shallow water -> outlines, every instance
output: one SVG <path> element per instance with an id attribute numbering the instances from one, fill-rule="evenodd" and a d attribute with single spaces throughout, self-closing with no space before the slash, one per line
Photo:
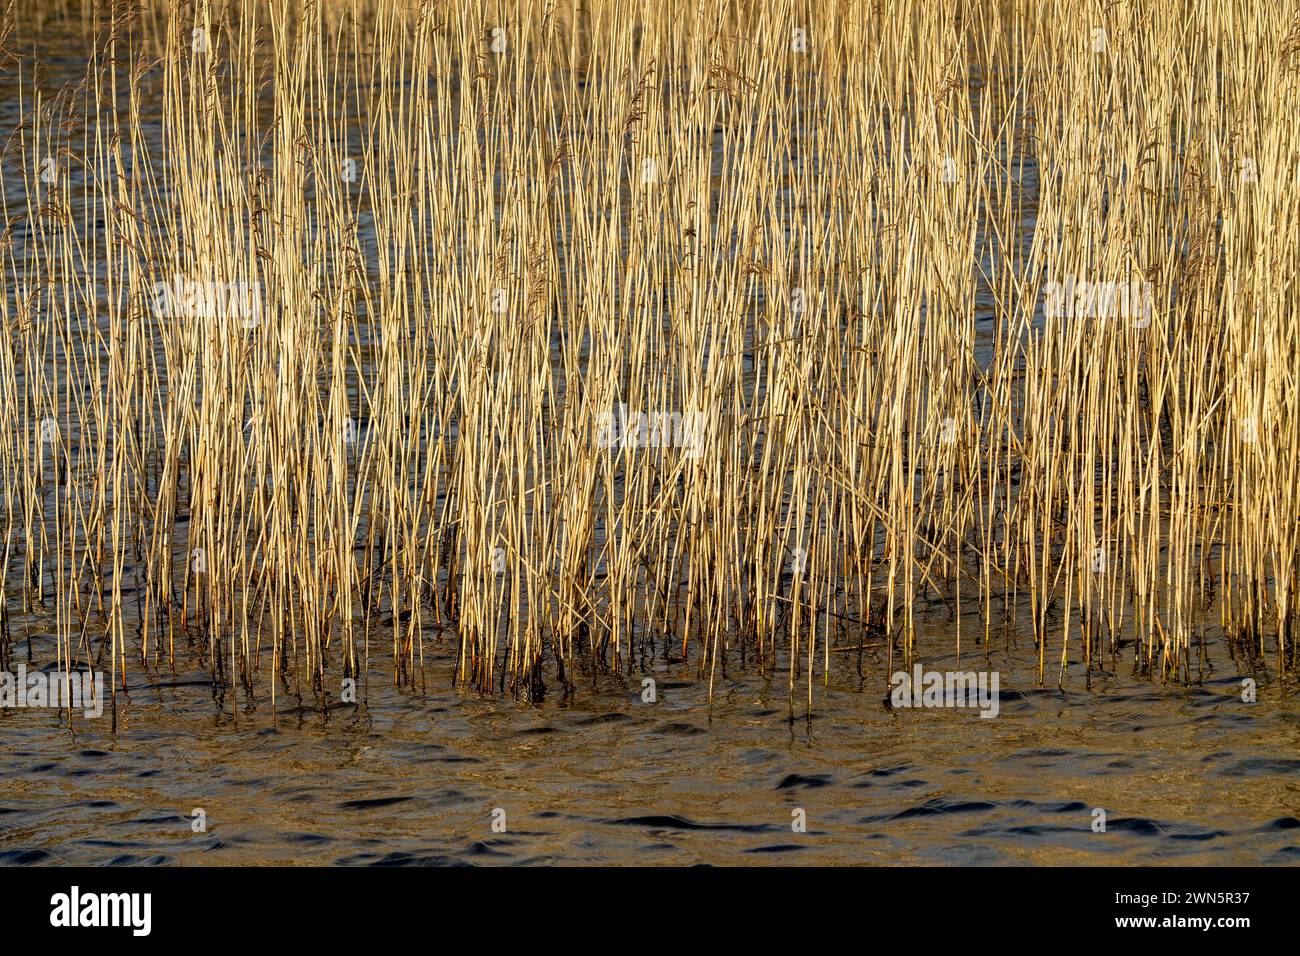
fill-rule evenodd
<path id="1" fill-rule="evenodd" d="M 1260 679 L 1258 703 L 1243 704 L 1237 666 L 1224 660 L 1198 688 L 1160 685 L 1119 673 L 1094 674 L 1089 691 L 1076 667 L 1065 690 L 1035 687 L 1032 655 L 1023 649 L 990 657 L 1001 676 L 1000 715 L 984 720 L 974 710 L 892 709 L 884 707 L 885 662 L 868 653 L 861 682 L 853 666 L 839 666 L 831 689 L 816 689 L 813 720 L 807 720 L 800 686 L 791 721 L 787 677 L 728 674 L 712 701 L 690 666 L 657 670 L 657 702 L 642 703 L 641 680 L 607 676 L 579 687 L 569 702 L 554 694 L 538 705 L 450 690 L 451 660 L 434 656 L 423 696 L 371 679 L 365 706 L 333 705 L 327 715 L 309 701 L 241 702 L 237 716 L 190 676 L 136 676 L 113 733 L 110 719 L 77 720 L 72 731 L 52 711 L 0 711 L 0 863 L 143 864 L 765 864 L 1280 864 L 1300 862 L 1300 718 L 1295 689 Z M 957 669 L 956 657 L 926 658 L 927 669 Z M 1107 811 L 1106 833 L 1092 832 L 1094 807 Z M 207 832 L 191 832 L 193 809 L 206 811 Z M 791 832 L 794 810 L 806 813 L 806 833 Z M 982 655 L 966 654 L 961 669 L 982 669 Z M 495 808 L 505 810 L 505 833 L 492 830 Z"/>

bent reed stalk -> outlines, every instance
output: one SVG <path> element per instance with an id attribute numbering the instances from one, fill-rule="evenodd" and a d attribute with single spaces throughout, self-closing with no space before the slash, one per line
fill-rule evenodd
<path id="1" fill-rule="evenodd" d="M 570 688 L 581 666 L 639 673 L 649 659 L 692 660 L 712 687 L 736 658 L 812 692 L 842 650 L 883 642 L 888 668 L 910 667 L 931 605 L 961 653 L 1023 631 L 1033 638 L 1042 682 L 1120 660 L 1168 681 L 1196 679 L 1208 635 L 1227 635 L 1230 649 L 1294 664 L 1300 509 L 1297 321 L 1300 5 L 1227 0 L 960 3 L 947 11 L 920 0 L 826 4 L 789 0 L 425 2 L 19 2 L 5 12 L 3 84 L 21 119 L 4 130 L 0 393 L 2 662 L 25 634 L 53 635 L 59 667 L 110 667 L 115 688 L 194 649 L 222 687 L 269 676 L 271 695 L 368 675 L 378 650 L 399 686 L 422 687 L 429 641 L 451 640 L 462 684 L 538 697 L 548 667 Z M 57 30 L 89 38 L 84 78 L 52 88 L 41 44 Z M 597 438 L 614 413 L 624 429 L 618 442 Z"/>

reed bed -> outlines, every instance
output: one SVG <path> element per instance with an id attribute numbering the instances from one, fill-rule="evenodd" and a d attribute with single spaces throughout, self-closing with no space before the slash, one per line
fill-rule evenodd
<path id="1" fill-rule="evenodd" d="M 11 3 L 5 15 L 4 233 L 0 240 L 0 502 L 3 663 L 48 641 L 59 666 L 109 668 L 114 688 L 197 655 L 220 687 L 321 693 L 382 666 L 400 686 L 423 687 L 431 646 L 451 647 L 464 686 L 534 697 L 589 672 L 641 673 L 658 661 L 690 662 L 712 686 L 732 666 L 760 668 L 809 698 L 845 653 L 880 648 L 879 681 L 911 662 L 930 623 L 972 655 L 1011 640 L 1033 640 L 1043 682 L 1122 664 L 1166 682 L 1198 679 L 1209 641 L 1294 666 L 1300 508 L 1297 320 L 1300 4 L 1228 0 L 885 2 L 548 0 L 488 3 L 359 0 L 77 3 Z M 53 85 L 42 44 L 58 27 L 88 43 L 84 77 Z"/>

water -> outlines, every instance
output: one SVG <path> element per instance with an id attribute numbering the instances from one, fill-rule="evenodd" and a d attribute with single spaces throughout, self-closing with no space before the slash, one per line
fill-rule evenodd
<path id="1" fill-rule="evenodd" d="M 75 721 L 71 730 L 52 711 L 0 711 L 0 862 L 11 864 L 803 864 L 1271 864 L 1300 862 L 1300 712 L 1293 689 L 1260 679 L 1258 703 L 1243 704 L 1237 666 L 1222 660 L 1200 687 L 1183 688 L 1095 670 L 1089 691 L 1076 667 L 1065 690 L 1035 687 L 1031 649 L 997 650 L 989 661 L 1001 674 L 1000 715 L 984 720 L 973 710 L 886 709 L 885 662 L 874 647 L 864 656 L 864 681 L 843 652 L 830 689 L 818 688 L 810 721 L 801 684 L 791 716 L 787 678 L 733 673 L 719 683 L 711 707 L 692 666 L 655 666 L 656 703 L 642 702 L 642 676 L 587 679 L 568 701 L 554 694 L 534 705 L 452 690 L 452 660 L 434 653 L 425 694 L 400 691 L 373 675 L 362 707 L 280 697 L 273 717 L 269 699 L 218 701 L 193 671 L 135 677 L 113 732 L 110 718 Z M 927 669 L 957 669 L 955 654 L 926 658 Z M 1107 811 L 1106 833 L 1092 832 L 1094 807 Z M 191 832 L 195 808 L 206 812 L 206 833 Z M 983 655 L 965 654 L 962 669 L 982 669 Z M 797 808 L 806 814 L 806 833 L 791 832 Z M 496 808 L 505 810 L 505 833 L 492 830 Z M 447 653 L 445 637 L 430 648 Z"/>

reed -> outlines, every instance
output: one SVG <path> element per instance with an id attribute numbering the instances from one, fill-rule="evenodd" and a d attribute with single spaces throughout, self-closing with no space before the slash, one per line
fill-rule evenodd
<path id="1" fill-rule="evenodd" d="M 0 473 L 4 660 L 48 638 L 61 667 L 107 667 L 118 690 L 139 674 L 197 659 L 220 687 L 301 696 L 371 675 L 376 654 L 399 686 L 423 687 L 431 641 L 451 648 L 464 685 L 537 697 L 550 677 L 570 689 L 583 672 L 639 673 L 660 661 L 690 661 L 711 685 L 740 663 L 778 676 L 809 703 L 847 650 L 879 681 L 921 653 L 917 634 L 941 629 L 964 654 L 1031 639 L 1044 682 L 1123 664 L 1166 681 L 1194 681 L 1205 672 L 1207 641 L 1293 667 L 1300 518 L 1297 310 L 1300 6 L 1183 0 L 819 3 L 791 0 L 412 2 L 369 0 L 19 3 L 5 12 L 4 234 L 0 239 Z M 53 84 L 41 45 L 55 35 L 85 40 L 85 76 Z"/>

